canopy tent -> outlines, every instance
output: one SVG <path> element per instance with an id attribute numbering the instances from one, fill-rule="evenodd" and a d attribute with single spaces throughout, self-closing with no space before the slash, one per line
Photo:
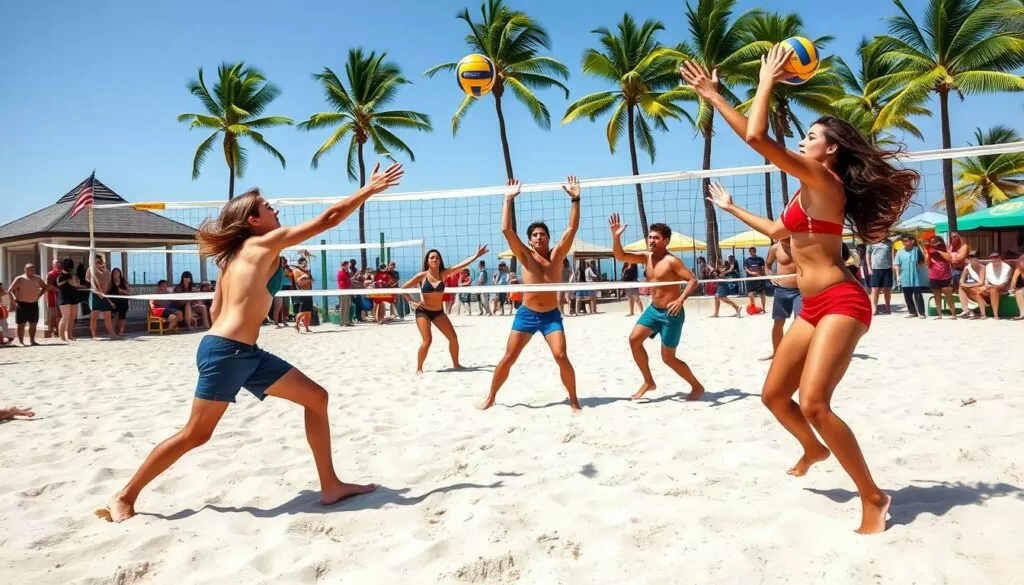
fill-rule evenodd
<path id="1" fill-rule="evenodd" d="M 677 232 L 673 232 L 667 249 L 672 252 L 697 251 L 703 251 L 708 249 L 706 243 Z M 644 251 L 648 249 L 648 245 L 646 239 L 642 239 L 624 246 L 624 250 L 628 252 Z"/>
<path id="2" fill-rule="evenodd" d="M 763 234 L 754 230 L 749 230 L 720 241 L 718 246 L 722 249 L 736 249 L 754 247 L 768 247 L 772 245 L 772 240 Z M 845 239 L 850 238 L 853 234 L 852 230 L 844 227 L 842 234 Z"/>
<path id="3" fill-rule="evenodd" d="M 1024 227 L 1024 201 L 1012 200 L 1005 203 L 968 214 L 957 219 L 958 229 L 962 231 L 981 230 L 995 230 L 1019 227 Z M 941 232 L 948 232 L 948 222 L 944 219 L 935 224 L 935 230 Z"/>
<path id="4" fill-rule="evenodd" d="M 891 229 L 895 232 L 915 232 L 913 233 L 925 232 L 934 230 L 937 224 L 946 220 L 946 216 L 940 213 L 927 211 L 907 219 L 899 223 Z"/>
<path id="5" fill-rule="evenodd" d="M 587 242 L 577 238 L 570 247 L 569 254 L 576 259 L 601 258 L 609 258 L 614 256 L 611 248 Z M 513 252 L 509 249 L 503 251 L 498 254 L 498 259 L 511 259 L 513 256 Z"/>
<path id="6" fill-rule="evenodd" d="M 733 236 L 720 241 L 719 244 L 720 248 L 738 248 L 761 247 L 767 247 L 772 244 L 772 240 L 763 234 L 754 230 L 750 230 Z"/>

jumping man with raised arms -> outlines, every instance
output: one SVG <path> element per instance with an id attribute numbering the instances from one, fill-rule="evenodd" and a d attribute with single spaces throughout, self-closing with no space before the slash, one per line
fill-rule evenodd
<path id="1" fill-rule="evenodd" d="M 493 406 L 498 391 L 507 379 L 512 366 L 536 332 L 542 333 L 560 370 L 560 377 L 568 392 L 570 405 L 575 415 L 581 412 L 576 392 L 575 373 L 566 353 L 566 342 L 558 300 L 558 292 L 525 292 L 522 306 L 517 310 L 507 344 L 506 352 L 495 369 L 488 398 L 478 408 L 485 410 Z M 548 284 L 562 282 L 562 265 L 574 240 L 580 221 L 580 186 L 575 176 L 569 176 L 562 188 L 571 198 L 569 225 L 556 246 L 549 249 L 550 233 L 544 222 L 534 222 L 528 227 L 529 247 L 523 243 L 511 225 L 511 205 L 521 189 L 518 180 L 509 179 L 502 215 L 502 232 L 508 242 L 515 257 L 523 264 L 523 284 Z"/>

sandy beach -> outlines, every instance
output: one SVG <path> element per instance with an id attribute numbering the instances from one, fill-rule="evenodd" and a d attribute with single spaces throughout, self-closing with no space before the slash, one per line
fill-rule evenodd
<path id="1" fill-rule="evenodd" d="M 418 335 L 411 318 L 388 326 L 320 327 L 311 336 L 265 326 L 260 342 L 323 384 L 329 390 L 335 464 L 343 481 L 380 483 L 378 492 L 326 509 L 316 504 L 316 477 L 298 406 L 273 398 L 261 403 L 243 391 L 208 444 L 186 456 L 142 493 L 137 517 L 120 525 L 103 522 L 93 515 L 126 481 L 156 443 L 178 430 L 187 418 L 196 378 L 195 351 L 202 335 L 138 336 L 118 342 L 81 340 L 73 345 L 0 350 L 1 403 L 34 407 L 36 420 L 0 423 L 0 582 L 39 585 L 274 583 L 526 583 L 900 583 L 1019 583 L 1024 563 L 1024 457 L 1024 408 L 1020 355 L 1024 332 L 1019 323 L 906 320 L 903 315 L 876 317 L 836 395 L 833 406 L 855 431 L 876 479 L 893 497 L 889 530 L 880 536 L 858 536 L 859 507 L 853 485 L 833 457 L 800 479 L 784 473 L 799 457 L 799 446 L 762 406 L 759 395 L 768 364 L 770 316 L 710 319 L 711 303 L 690 303 L 680 353 L 709 390 L 701 402 L 682 402 L 688 387 L 659 361 L 657 341 L 647 343 L 659 389 L 637 403 L 628 399 L 641 382 L 625 340 L 636 318 L 624 318 L 625 304 L 601 305 L 602 314 L 565 320 L 584 413 L 573 418 L 548 349 L 539 336 L 526 349 L 492 410 L 477 411 L 504 346 L 512 318 L 453 316 L 468 371 L 452 372 L 443 339 L 437 332 L 424 377 L 413 376 Z"/>

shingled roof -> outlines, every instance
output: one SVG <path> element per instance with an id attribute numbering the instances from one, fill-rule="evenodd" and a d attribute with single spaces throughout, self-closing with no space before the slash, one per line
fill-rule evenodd
<path id="1" fill-rule="evenodd" d="M 84 180 L 51 205 L 0 227 L 0 243 L 44 237 L 89 238 L 88 213 L 83 212 L 71 219 L 70 212 L 80 190 L 88 179 Z M 98 208 L 93 211 L 95 236 L 99 238 L 144 238 L 156 240 L 165 239 L 176 242 L 194 239 L 196 232 L 194 228 L 148 211 L 136 210 L 129 207 L 106 209 Z M 97 205 L 127 202 L 123 198 L 97 179 L 94 183 L 94 200 Z"/>

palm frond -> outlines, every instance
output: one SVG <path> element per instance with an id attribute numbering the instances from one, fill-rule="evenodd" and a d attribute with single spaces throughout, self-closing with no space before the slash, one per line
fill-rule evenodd
<path id="1" fill-rule="evenodd" d="M 550 129 L 550 115 L 545 105 L 524 85 L 518 80 L 512 77 L 508 77 L 504 81 L 506 85 L 519 102 L 526 106 L 537 125 L 544 130 Z"/>
<path id="2" fill-rule="evenodd" d="M 319 161 L 321 157 L 329 152 L 353 130 L 355 125 L 352 121 L 348 121 L 337 128 L 325 142 L 321 145 L 313 156 L 310 165 L 312 169 L 317 169 L 319 165 Z M 355 139 L 351 141 L 355 144 Z"/>
<path id="3" fill-rule="evenodd" d="M 219 132 L 214 132 L 205 140 L 200 144 L 196 151 L 194 156 L 192 177 L 194 181 L 199 178 L 201 168 L 213 146 L 214 141 L 218 138 Z"/>
<path id="4" fill-rule="evenodd" d="M 1024 78 L 1012 73 L 996 71 L 968 71 L 957 74 L 954 78 L 955 83 L 959 90 L 966 95 L 1002 92 L 1015 92 L 1024 91 Z"/>
<path id="5" fill-rule="evenodd" d="M 248 121 L 245 124 L 251 128 L 262 129 L 280 126 L 289 126 L 294 124 L 294 120 L 292 118 L 280 116 L 270 116 Z"/>
<path id="6" fill-rule="evenodd" d="M 254 131 L 250 131 L 245 135 L 250 139 L 259 147 L 273 156 L 280 162 L 282 168 L 286 168 L 286 161 L 282 154 L 275 148 L 267 142 L 265 140 L 262 134 Z"/>
<path id="7" fill-rule="evenodd" d="M 568 106 L 561 123 L 563 125 L 570 123 L 581 117 L 587 117 L 592 121 L 612 108 L 620 98 L 619 93 L 609 91 L 591 94 L 583 97 Z"/>
<path id="8" fill-rule="evenodd" d="M 324 112 L 311 115 L 309 119 L 297 125 L 297 129 L 305 131 L 310 131 L 328 127 L 354 120 L 353 116 L 346 112 Z"/>
<path id="9" fill-rule="evenodd" d="M 507 76 L 506 79 L 513 78 L 520 82 L 525 86 L 531 89 L 548 89 L 554 87 L 561 89 L 564 93 L 567 100 L 569 96 L 569 89 L 559 81 L 551 77 L 544 75 L 531 73 L 517 72 Z"/>
<path id="10" fill-rule="evenodd" d="M 432 78 L 439 73 L 453 73 L 456 71 L 457 63 L 453 62 L 449 62 L 432 67 L 423 73 L 424 77 Z"/>
<path id="11" fill-rule="evenodd" d="M 618 140 L 622 132 L 626 128 L 628 115 L 627 111 L 628 105 L 624 100 L 620 100 L 617 105 L 606 128 L 606 136 L 611 154 L 614 154 L 617 146 Z"/>
<path id="12" fill-rule="evenodd" d="M 472 96 L 466 95 L 453 116 L 452 121 L 452 132 L 453 136 L 457 135 L 459 129 L 465 116 L 469 110 L 478 100 Z"/>
<path id="13" fill-rule="evenodd" d="M 642 112 L 636 111 L 634 117 L 634 135 L 639 149 L 649 155 L 651 163 L 654 163 L 656 156 L 656 146 L 649 126 Z"/>

